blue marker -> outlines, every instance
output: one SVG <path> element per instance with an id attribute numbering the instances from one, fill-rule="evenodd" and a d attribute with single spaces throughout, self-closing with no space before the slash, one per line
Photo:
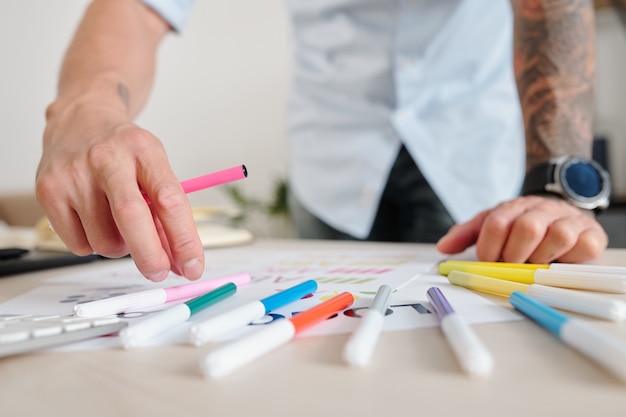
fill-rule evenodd
<path id="1" fill-rule="evenodd" d="M 519 291 L 514 291 L 510 297 L 510 302 L 515 308 L 552 333 L 565 343 L 575 349 L 612 373 L 626 383 L 626 346 L 625 342 L 599 330 L 580 320 L 572 318 L 547 306 Z"/>
<path id="2" fill-rule="evenodd" d="M 190 342 L 196 346 L 200 346 L 213 340 L 229 332 L 247 325 L 274 310 L 304 297 L 317 291 L 317 282 L 314 280 L 308 280 L 271 296 L 245 304 L 234 309 L 209 318 L 192 326 L 190 333 Z"/>

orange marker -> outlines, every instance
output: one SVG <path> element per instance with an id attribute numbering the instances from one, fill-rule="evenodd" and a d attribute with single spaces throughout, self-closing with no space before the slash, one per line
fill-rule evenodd
<path id="1" fill-rule="evenodd" d="M 344 292 L 318 305 L 296 315 L 290 319 L 280 319 L 255 332 L 248 336 L 213 350 L 203 359 L 201 366 L 205 375 L 212 378 L 219 378 L 250 362 L 293 339 L 295 335 L 341 311 L 350 306 L 354 301 L 353 295 L 348 292 Z"/>

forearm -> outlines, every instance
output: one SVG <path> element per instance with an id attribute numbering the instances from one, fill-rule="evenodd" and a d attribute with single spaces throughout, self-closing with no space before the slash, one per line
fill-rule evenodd
<path id="1" fill-rule="evenodd" d="M 149 94 L 153 81 L 157 47 L 160 41 L 169 29 L 166 23 L 149 8 L 136 0 L 95 0 L 88 8 L 65 55 L 60 74 L 57 99 L 48 109 L 47 116 L 49 120 L 69 106 L 95 106 L 126 115 L 131 121 L 142 108 Z"/>
<path id="2" fill-rule="evenodd" d="M 593 93 L 595 70 L 595 36 L 593 0 L 513 0 L 514 20 L 514 70 L 523 113 L 527 155 L 527 168 L 556 156 L 572 154 L 590 156 L 592 140 Z"/>

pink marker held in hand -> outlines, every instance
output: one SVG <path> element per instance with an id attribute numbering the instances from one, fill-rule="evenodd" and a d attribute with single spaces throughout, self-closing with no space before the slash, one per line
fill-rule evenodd
<path id="1" fill-rule="evenodd" d="M 247 177 L 247 170 L 245 165 L 239 165 L 234 167 L 211 173 L 198 177 L 186 180 L 181 182 L 181 185 L 185 193 L 189 193 L 208 188 L 236 181 Z"/>
<path id="2" fill-rule="evenodd" d="M 238 165 L 233 167 L 194 178 L 182 181 L 180 184 L 185 193 L 189 193 L 204 189 L 205 189 L 232 182 L 243 179 L 247 177 L 247 169 L 245 165 Z M 148 197 L 144 195 L 144 196 L 149 205 L 150 201 Z"/>

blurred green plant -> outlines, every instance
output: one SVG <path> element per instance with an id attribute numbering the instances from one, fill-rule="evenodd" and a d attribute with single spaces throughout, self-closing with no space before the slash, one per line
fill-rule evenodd
<path id="1" fill-rule="evenodd" d="M 288 203 L 288 184 L 286 180 L 280 178 L 275 181 L 270 201 L 265 201 L 245 195 L 236 185 L 231 184 L 227 184 L 222 188 L 229 197 L 236 205 L 240 210 L 240 214 L 233 220 L 238 223 L 243 223 L 253 212 L 261 213 L 271 217 L 275 217 L 288 216 L 289 212 Z"/>

